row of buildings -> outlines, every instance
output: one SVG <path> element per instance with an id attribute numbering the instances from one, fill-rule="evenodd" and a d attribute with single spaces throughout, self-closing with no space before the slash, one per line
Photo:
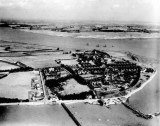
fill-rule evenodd
<path id="1" fill-rule="evenodd" d="M 33 77 L 31 80 L 31 91 L 28 92 L 29 100 L 30 101 L 39 101 L 44 99 L 44 93 L 42 83 L 40 77 L 41 76 L 35 76 L 37 77 Z"/>
<path id="2" fill-rule="evenodd" d="M 121 60 L 111 56 L 109 54 L 101 52 L 101 51 L 94 50 L 90 52 L 80 53 L 76 53 L 77 60 L 79 63 L 80 68 L 76 68 L 79 69 L 80 76 L 81 76 L 85 75 L 87 78 L 86 80 L 89 87 L 94 90 L 99 92 L 99 91 L 103 92 L 103 93 L 97 93 L 100 94 L 104 94 L 105 91 L 106 94 L 113 92 L 123 91 L 128 88 L 136 84 L 136 83 L 140 76 L 141 67 L 127 60 Z M 94 75 L 90 78 L 86 76 L 90 74 L 92 75 Z M 99 77 L 96 76 L 99 75 Z"/>

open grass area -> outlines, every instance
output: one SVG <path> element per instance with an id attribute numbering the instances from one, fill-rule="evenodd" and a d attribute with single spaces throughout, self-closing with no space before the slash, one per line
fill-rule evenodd
<path id="1" fill-rule="evenodd" d="M 18 66 L 14 65 L 13 65 L 6 63 L 0 61 L 0 70 L 9 70 L 19 68 Z"/>
<path id="2" fill-rule="evenodd" d="M 67 80 L 66 85 L 63 86 L 64 90 L 62 93 L 62 95 L 67 95 L 76 93 L 74 94 L 78 94 L 82 92 L 86 92 L 90 90 L 88 86 L 86 85 L 82 85 L 78 83 L 78 82 L 73 79 L 69 79 L 71 80 Z"/>
<path id="3" fill-rule="evenodd" d="M 11 98 L 26 99 L 28 99 L 28 91 L 32 90 L 31 89 L 31 78 L 34 76 L 32 72 L 19 72 L 17 73 L 12 73 L 7 76 L 7 77 L 0 79 L 0 97 Z"/>

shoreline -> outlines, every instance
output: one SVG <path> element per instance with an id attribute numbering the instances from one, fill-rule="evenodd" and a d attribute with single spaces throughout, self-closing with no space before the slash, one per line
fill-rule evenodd
<path id="1" fill-rule="evenodd" d="M 132 97 L 130 96 L 137 92 L 141 90 L 154 78 L 157 73 L 157 70 L 146 82 L 142 83 L 142 85 L 138 88 L 132 91 L 128 94 L 125 96 L 125 98 Z"/>

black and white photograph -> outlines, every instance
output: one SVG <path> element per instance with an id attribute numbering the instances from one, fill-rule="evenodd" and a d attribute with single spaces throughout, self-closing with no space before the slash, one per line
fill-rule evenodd
<path id="1" fill-rule="evenodd" d="M 160 126 L 160 15 L 160 0 L 0 0 L 0 126 Z"/>

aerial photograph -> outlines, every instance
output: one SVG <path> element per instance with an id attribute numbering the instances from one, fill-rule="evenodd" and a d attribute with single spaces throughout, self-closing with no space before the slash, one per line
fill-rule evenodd
<path id="1" fill-rule="evenodd" d="M 0 126 L 160 126 L 160 18 L 159 14 L 160 10 L 160 0 L 0 0 Z"/>

